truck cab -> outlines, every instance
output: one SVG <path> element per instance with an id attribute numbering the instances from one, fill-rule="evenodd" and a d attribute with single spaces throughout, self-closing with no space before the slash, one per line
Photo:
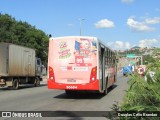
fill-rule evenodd
<path id="1" fill-rule="evenodd" d="M 42 78 L 42 65 L 43 67 L 42 62 L 40 58 L 36 58 L 36 65 L 35 63 L 36 67 L 36 71 L 34 72 L 36 72 L 36 76 L 40 76 L 38 77 Z"/>

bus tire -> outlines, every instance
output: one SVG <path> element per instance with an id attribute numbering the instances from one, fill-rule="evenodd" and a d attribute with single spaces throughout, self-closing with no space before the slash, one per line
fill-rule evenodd
<path id="1" fill-rule="evenodd" d="M 105 89 L 102 93 L 103 96 L 104 94 L 104 96 L 108 94 L 108 76 L 106 79 L 106 84 Z"/>
<path id="2" fill-rule="evenodd" d="M 37 77 L 36 76 L 34 86 L 37 87 L 41 86 L 40 85 L 40 79 Z"/>
<path id="3" fill-rule="evenodd" d="M 116 82 L 116 76 L 114 74 L 114 82 Z"/>
<path id="4" fill-rule="evenodd" d="M 18 79 L 14 79 L 13 81 L 12 88 L 15 90 L 19 89 L 19 80 Z"/>
<path id="5" fill-rule="evenodd" d="M 106 89 L 102 92 L 102 96 L 103 94 L 104 96 L 108 94 L 108 91 L 107 86 Z"/>

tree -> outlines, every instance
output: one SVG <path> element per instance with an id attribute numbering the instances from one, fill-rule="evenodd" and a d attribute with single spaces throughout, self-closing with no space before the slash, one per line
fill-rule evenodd
<path id="1" fill-rule="evenodd" d="M 0 14 L 0 42 L 4 42 L 11 43 L 24 46 L 35 49 L 36 51 L 36 56 L 42 59 L 43 64 L 47 64 L 47 60 L 48 56 L 47 57 L 48 49 L 48 43 L 49 39 L 47 35 L 41 30 L 37 29 L 33 26 L 27 23 L 28 22 L 16 21 L 15 18 L 14 18 L 7 14 Z"/>

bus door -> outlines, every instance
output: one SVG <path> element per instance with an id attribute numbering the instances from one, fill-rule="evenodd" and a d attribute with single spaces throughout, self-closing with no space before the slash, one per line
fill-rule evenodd
<path id="1" fill-rule="evenodd" d="M 101 80 L 100 84 L 101 88 L 100 90 L 102 91 L 105 90 L 105 85 L 106 87 L 105 80 L 105 49 L 103 45 L 100 45 L 100 66 L 101 70 L 99 71 L 101 71 L 100 75 L 101 73 L 100 77 L 101 75 Z"/>

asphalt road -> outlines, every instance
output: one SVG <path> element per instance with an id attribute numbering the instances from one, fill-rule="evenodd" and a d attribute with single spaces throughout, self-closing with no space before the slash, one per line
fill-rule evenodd
<path id="1" fill-rule="evenodd" d="M 124 77 L 120 75 L 117 81 L 114 85 L 112 89 L 109 89 L 108 95 L 104 96 L 98 94 L 88 93 L 77 94 L 73 96 L 67 96 L 64 91 L 60 90 L 49 90 L 47 87 L 47 82 L 45 81 L 42 82 L 40 87 L 36 87 L 36 88 L 30 85 L 26 86 L 21 86 L 19 90 L 10 90 L 6 88 L 0 88 L 0 111 L 72 111 L 111 111 L 114 103 L 115 104 L 117 101 L 120 105 L 123 100 L 123 98 L 125 94 L 125 89 L 126 91 L 128 86 L 127 83 L 128 77 Z M 73 118 L 67 117 L 52 117 L 48 118 L 42 118 L 42 120 L 44 119 L 59 120 L 87 120 L 91 120 L 96 119 L 94 120 L 100 119 L 100 118 L 92 117 L 94 118 L 86 117 L 88 118 L 80 117 Z M 11 120 L 14 118 L 2 118 L 7 120 Z M 106 120 L 106 118 L 102 117 L 101 118 Z M 37 120 L 41 119 L 37 118 Z M 16 117 L 15 120 L 17 119 Z"/>

